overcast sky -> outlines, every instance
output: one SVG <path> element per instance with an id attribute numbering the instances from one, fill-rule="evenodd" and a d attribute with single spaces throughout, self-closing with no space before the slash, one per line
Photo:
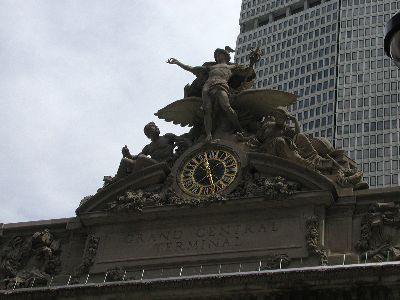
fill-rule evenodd
<path id="1" fill-rule="evenodd" d="M 175 57 L 188 64 L 197 65 L 213 60 L 213 49 L 228 45 L 234 48 L 239 30 L 238 22 L 240 11 L 241 0 L 140 0 L 78 1 L 49 0 L 45 1 L 21 0 L 0 0 L 0 184 L 1 200 L 0 223 L 5 223 L 68 217 L 75 216 L 75 210 L 83 196 L 94 194 L 102 184 L 103 175 L 114 175 L 119 164 L 122 146 L 128 144 L 132 154 L 139 152 L 148 141 L 143 134 L 143 126 L 150 121 L 156 121 L 162 133 L 171 132 L 179 134 L 187 130 L 155 118 L 154 112 L 171 102 L 183 98 L 183 86 L 194 79 L 192 75 L 165 61 L 170 57 Z"/>

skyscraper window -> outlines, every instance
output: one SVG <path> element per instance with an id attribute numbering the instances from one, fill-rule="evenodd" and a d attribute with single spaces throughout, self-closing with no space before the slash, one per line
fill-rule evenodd
<path id="1" fill-rule="evenodd" d="M 398 138 L 399 126 L 397 121 L 400 89 L 400 72 L 383 54 L 383 29 L 385 24 L 400 8 L 400 2 L 396 0 L 369 1 L 343 0 L 308 1 L 291 0 L 279 2 L 268 1 L 264 4 L 249 5 L 251 1 L 244 0 L 240 19 L 241 29 L 237 41 L 235 61 L 243 63 L 248 62 L 247 56 L 250 49 L 260 44 L 264 60 L 256 65 L 259 77 L 255 88 L 280 88 L 299 95 L 299 101 L 290 107 L 290 111 L 298 116 L 304 130 L 316 136 L 326 136 L 338 147 L 353 155 L 359 165 L 376 163 L 385 159 L 398 160 L 400 143 Z M 398 169 L 394 169 L 392 164 L 391 169 L 376 170 L 372 168 L 363 168 L 365 177 L 372 186 L 398 184 Z M 392 137 L 384 144 L 387 149 L 382 147 L 385 135 Z M 363 138 L 351 144 L 351 139 L 361 138 L 361 134 Z"/>

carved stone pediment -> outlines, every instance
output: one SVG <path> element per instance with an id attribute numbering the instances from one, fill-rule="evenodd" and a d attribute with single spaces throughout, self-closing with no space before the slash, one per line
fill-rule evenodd
<path id="1" fill-rule="evenodd" d="M 254 152 L 248 154 L 249 161 L 249 165 L 259 172 L 268 177 L 275 177 L 279 176 L 284 178 L 288 181 L 299 183 L 302 191 L 326 191 L 333 194 L 336 198 L 337 194 L 335 185 L 332 180 L 318 172 L 291 161 L 270 155 Z"/>
<path id="2" fill-rule="evenodd" d="M 320 173 L 301 164 L 271 155 L 249 151 L 247 147 L 236 142 L 220 141 L 216 143 L 199 143 L 191 147 L 169 168 L 167 164 L 154 164 L 110 183 L 98 191 L 96 195 L 85 200 L 76 211 L 84 225 L 91 229 L 92 236 L 88 238 L 81 265 L 77 268 L 71 283 L 80 282 L 84 274 L 110 271 L 110 278 L 120 278 L 121 272 L 112 270 L 116 265 L 131 268 L 162 262 L 166 265 L 193 263 L 210 258 L 243 261 L 258 257 L 263 261 L 260 268 L 267 269 L 287 268 L 294 263 L 325 264 L 327 254 L 322 247 L 324 243 L 323 222 L 319 224 L 316 218 L 310 221 L 307 217 L 318 216 L 319 221 L 325 219 L 325 207 L 334 204 L 337 196 L 337 187 L 333 181 Z M 187 173 L 194 177 L 192 184 L 204 183 L 203 179 L 210 181 L 209 187 L 228 175 L 230 181 L 220 190 L 204 195 L 181 189 Z M 224 165 L 223 171 L 219 169 L 219 163 Z M 229 171 L 234 164 L 234 172 Z"/>
<path id="3" fill-rule="evenodd" d="M 288 160 L 265 154 L 250 152 L 242 154 L 240 170 L 230 189 L 221 193 L 194 197 L 181 192 L 177 183 L 179 168 L 174 166 L 169 177 L 170 171 L 166 164 L 162 163 L 145 168 L 122 179 L 100 189 L 96 195 L 84 199 L 77 211 L 78 215 L 96 212 L 105 212 L 112 215 L 129 212 L 141 212 L 149 208 L 191 206 L 207 206 L 213 203 L 231 201 L 237 199 L 257 198 L 267 201 L 286 201 L 290 204 L 290 199 L 303 198 L 312 193 L 316 202 L 321 201 L 321 204 L 328 204 L 333 202 L 337 195 L 335 186 L 332 181 L 320 173 Z"/>
<path id="4" fill-rule="evenodd" d="M 156 188 L 164 183 L 170 171 L 170 170 L 166 163 L 160 163 L 142 169 L 137 172 L 135 172 L 124 178 L 114 183 L 107 185 L 99 190 L 95 195 L 86 197 L 82 201 L 76 211 L 77 215 L 99 211 L 103 211 L 113 202 L 119 197 L 124 195 L 128 191 L 137 190 L 151 187 Z"/>

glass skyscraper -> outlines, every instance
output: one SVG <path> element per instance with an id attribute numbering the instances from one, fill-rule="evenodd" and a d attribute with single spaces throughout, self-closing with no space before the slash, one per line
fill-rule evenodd
<path id="1" fill-rule="evenodd" d="M 301 0 L 243 0 L 240 19 L 240 33 L 237 39 L 235 62 L 245 64 L 248 60 L 249 49 L 259 46 L 263 54 L 260 61 L 256 64 L 257 78 L 254 88 L 272 88 L 291 92 L 299 95 L 299 100 L 289 108 L 302 124 L 303 130 L 315 136 L 326 137 L 332 141 L 336 148 L 345 150 L 350 158 L 355 160 L 371 187 L 399 185 L 399 153 L 400 149 L 399 134 L 400 72 L 384 53 L 383 44 L 385 23 L 400 9 L 400 1 L 392 0 Z"/>

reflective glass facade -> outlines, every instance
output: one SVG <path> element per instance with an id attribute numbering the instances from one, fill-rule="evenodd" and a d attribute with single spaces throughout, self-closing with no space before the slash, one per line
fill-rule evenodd
<path id="1" fill-rule="evenodd" d="M 298 95 L 300 99 L 289 108 L 302 124 L 303 130 L 315 136 L 327 137 L 335 144 L 336 148 L 343 149 L 358 163 L 371 187 L 399 185 L 399 134 L 400 72 L 383 52 L 384 25 L 400 8 L 400 2 L 392 0 L 348 0 L 312 1 L 278 0 L 274 1 L 262 0 L 243 0 L 240 20 L 241 32 L 237 39 L 235 62 L 240 63 L 248 63 L 248 53 L 251 48 L 259 46 L 263 55 L 256 67 L 258 77 L 254 88 L 270 88 L 289 91 Z"/>

